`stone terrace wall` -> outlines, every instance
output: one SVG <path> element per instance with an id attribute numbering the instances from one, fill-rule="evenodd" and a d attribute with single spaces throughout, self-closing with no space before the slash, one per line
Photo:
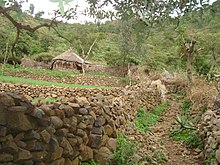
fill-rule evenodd
<path id="1" fill-rule="evenodd" d="M 204 157 L 205 159 L 209 159 L 211 158 L 214 160 L 211 160 L 210 164 L 220 164 L 220 96 L 217 97 L 219 98 L 215 101 L 213 110 L 209 110 L 203 114 L 201 120 L 201 124 L 199 128 L 201 130 L 199 131 L 204 143 L 204 153 L 203 151 Z M 214 159 L 213 154 L 215 155 L 216 160 Z"/>
<path id="2" fill-rule="evenodd" d="M 86 74 L 87 75 L 78 74 L 80 75 L 73 74 L 69 77 L 62 76 L 62 77 L 47 75 L 49 74 L 34 74 L 20 71 L 18 72 L 5 71 L 7 72 L 4 72 L 4 75 L 11 76 L 26 78 L 31 78 L 31 79 L 47 81 L 54 82 L 68 83 L 85 85 L 100 86 L 110 86 L 119 87 L 127 84 L 125 83 L 120 82 L 119 78 L 118 77 L 110 76 L 98 76 Z"/>
<path id="3" fill-rule="evenodd" d="M 160 94 L 153 88 L 148 88 L 124 89 L 77 89 L 49 87 L 34 87 L 23 85 L 14 85 L 0 83 L 0 91 L 11 91 L 0 94 L 0 163 L 9 164 L 40 164 L 61 165 L 78 164 L 79 160 L 84 161 L 95 159 L 104 165 L 107 161 L 111 162 L 113 157 L 112 153 L 116 148 L 116 139 L 118 131 L 122 131 L 126 120 L 133 121 L 136 116 L 137 107 L 145 106 L 149 111 L 160 102 Z M 59 101 L 52 104 L 44 104 L 40 103 L 34 106 L 24 97 L 10 92 L 14 91 L 32 97 L 40 97 L 57 96 Z"/>

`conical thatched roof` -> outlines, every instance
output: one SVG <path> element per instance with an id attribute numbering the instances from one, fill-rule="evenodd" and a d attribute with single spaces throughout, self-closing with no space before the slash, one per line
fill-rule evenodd
<path id="1" fill-rule="evenodd" d="M 61 60 L 69 62 L 77 62 L 82 64 L 84 61 L 83 59 L 76 54 L 74 53 L 70 50 L 67 51 L 61 54 L 54 58 L 53 59 L 52 61 Z"/>

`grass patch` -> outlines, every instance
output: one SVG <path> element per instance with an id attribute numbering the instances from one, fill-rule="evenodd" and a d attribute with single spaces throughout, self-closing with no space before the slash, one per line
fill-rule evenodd
<path id="1" fill-rule="evenodd" d="M 180 129 L 178 130 L 172 131 L 171 130 L 170 135 L 174 141 L 182 141 L 190 148 L 198 148 L 202 149 L 203 145 L 202 146 L 202 142 L 200 138 L 195 130 L 187 129 Z"/>
<path id="2" fill-rule="evenodd" d="M 57 101 L 57 99 L 56 98 L 48 97 L 46 98 L 34 98 L 32 99 L 32 103 L 42 102 L 46 103 L 47 102 L 52 103 Z"/>
<path id="3" fill-rule="evenodd" d="M 27 78 L 23 78 L 8 76 L 4 76 L 0 75 L 0 82 L 16 84 L 27 84 L 32 85 L 49 86 L 65 87 L 78 88 L 109 88 L 111 87 L 101 86 L 91 86 L 87 85 L 71 84 L 61 83 L 55 82 L 51 82 L 39 80 L 36 80 Z"/>
<path id="4" fill-rule="evenodd" d="M 57 77 L 69 77 L 70 79 L 71 75 L 78 75 L 82 73 L 78 72 L 74 72 L 66 71 L 55 70 L 43 69 L 23 68 L 18 65 L 17 68 L 14 68 L 12 65 L 6 64 L 4 68 L 4 71 L 19 72 L 34 74 L 40 74 L 49 75 Z M 101 76 L 109 76 L 114 77 L 111 75 L 102 73 L 90 72 L 88 72 L 84 73 L 88 75 Z"/>
<path id="5" fill-rule="evenodd" d="M 136 151 L 136 144 L 137 143 L 126 140 L 124 136 L 120 133 L 119 134 L 117 138 L 117 146 L 116 150 L 114 154 L 115 164 L 118 165 L 131 165 L 135 164 L 135 158 L 134 158 Z"/>
<path id="6" fill-rule="evenodd" d="M 154 108 L 151 112 L 147 112 L 144 108 L 139 109 L 138 112 L 137 118 L 135 120 L 135 128 L 140 131 L 145 132 L 151 131 L 149 127 L 154 125 L 155 124 L 159 121 L 161 120 L 161 114 L 165 111 L 168 104 L 169 103 L 163 103 L 159 105 Z"/>

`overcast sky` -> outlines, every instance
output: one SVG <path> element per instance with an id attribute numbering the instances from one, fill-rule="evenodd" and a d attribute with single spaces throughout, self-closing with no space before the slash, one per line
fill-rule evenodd
<path id="1" fill-rule="evenodd" d="M 35 8 L 34 12 L 37 13 L 39 11 L 43 11 L 46 13 L 42 16 L 45 18 L 51 18 L 53 15 L 53 11 L 57 9 L 58 9 L 58 3 L 54 3 L 49 1 L 50 0 L 28 0 L 28 3 L 26 3 L 23 5 L 23 9 L 25 10 L 29 9 L 29 5 L 32 4 L 33 4 Z M 78 5 L 78 11 L 81 12 L 85 9 L 86 9 L 86 4 L 85 0 L 74 0 L 68 5 L 73 6 Z M 81 14 L 82 15 L 79 15 L 77 19 L 71 20 L 71 22 L 75 22 L 84 23 L 86 21 L 94 21 L 94 19 L 87 17 Z M 67 4 L 65 7 L 65 9 L 66 11 L 69 7 Z"/>
<path id="2" fill-rule="evenodd" d="M 51 18 L 52 16 L 53 10 L 59 9 L 58 8 L 58 3 L 53 3 L 48 0 L 28 0 L 28 4 L 23 5 L 24 9 L 28 9 L 29 8 L 29 4 L 33 4 L 35 7 L 35 13 L 39 11 L 44 11 L 45 13 L 43 17 L 47 18 Z M 74 1 L 70 3 L 71 7 L 73 5 L 78 5 L 78 11 L 82 11 L 86 8 L 86 4 L 85 0 L 72 0 Z M 87 17 L 83 15 L 79 15 L 78 18 L 71 21 L 72 23 L 75 22 L 84 23 L 85 21 L 89 22 L 90 21 L 94 21 L 94 19 Z M 212 4 L 212 3 L 217 0 L 210 0 L 210 4 Z M 68 9 L 68 6 L 65 6 L 65 9 Z"/>

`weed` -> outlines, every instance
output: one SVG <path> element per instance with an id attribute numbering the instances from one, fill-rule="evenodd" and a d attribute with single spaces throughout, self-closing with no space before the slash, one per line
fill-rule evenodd
<path id="1" fill-rule="evenodd" d="M 131 165 L 135 164 L 134 161 L 135 161 L 134 156 L 136 151 L 136 147 L 134 146 L 136 146 L 135 142 L 133 142 L 126 140 L 124 136 L 120 133 L 119 134 L 117 138 L 117 146 L 116 150 L 114 154 L 115 162 L 115 164 L 120 165 Z"/>
<path id="2" fill-rule="evenodd" d="M 167 103 L 163 103 L 159 105 L 152 110 L 152 112 L 148 112 L 143 108 L 139 109 L 138 111 L 137 118 L 135 120 L 135 128 L 140 131 L 145 132 L 151 131 L 149 127 L 155 124 L 159 121 L 161 120 L 160 116 L 165 110 L 168 104 Z"/>
<path id="3" fill-rule="evenodd" d="M 210 165 L 214 164 L 214 162 L 216 159 L 215 155 L 215 151 L 212 151 L 208 156 L 204 162 L 205 165 Z"/>
<path id="4" fill-rule="evenodd" d="M 160 145 L 165 145 L 166 143 L 166 141 L 162 140 L 160 141 Z"/>
<path id="5" fill-rule="evenodd" d="M 154 152 L 153 150 L 153 155 L 151 156 L 147 155 L 145 158 L 146 161 L 150 164 L 162 164 L 166 162 L 167 160 L 167 159 L 163 151 L 161 151 L 155 150 Z"/>
<path id="6" fill-rule="evenodd" d="M 120 77 L 119 80 L 121 83 L 129 83 L 129 79 L 126 77 Z"/>
<path id="7" fill-rule="evenodd" d="M 165 155 L 162 151 L 156 151 L 158 150 L 154 151 L 153 156 L 153 158 L 156 162 L 161 164 L 162 163 L 166 162 L 167 160 L 166 156 Z"/>

